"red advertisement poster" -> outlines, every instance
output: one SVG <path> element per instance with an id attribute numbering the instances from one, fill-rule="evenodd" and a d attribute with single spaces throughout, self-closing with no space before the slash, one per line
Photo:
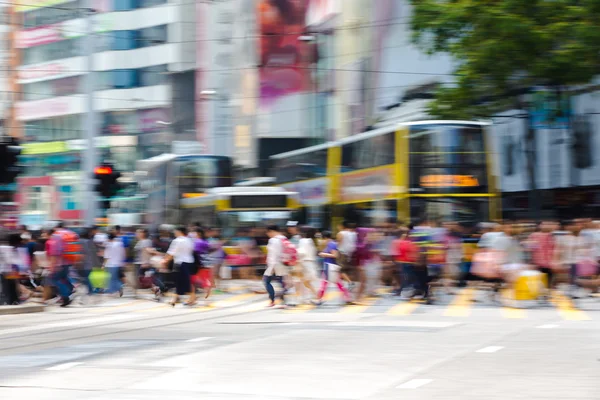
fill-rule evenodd
<path id="1" fill-rule="evenodd" d="M 305 21 L 309 0 L 258 0 L 258 20 L 260 39 L 259 43 L 260 71 L 260 106 L 270 106 L 280 98 L 296 93 L 311 91 L 311 45 L 298 40 L 305 30 Z"/>

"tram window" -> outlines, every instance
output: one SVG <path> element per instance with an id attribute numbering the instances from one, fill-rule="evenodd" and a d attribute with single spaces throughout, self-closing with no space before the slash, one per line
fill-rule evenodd
<path id="1" fill-rule="evenodd" d="M 342 171 L 347 171 L 370 168 L 392 164 L 395 162 L 395 132 L 390 132 L 384 134 L 349 143 L 342 146 Z"/>

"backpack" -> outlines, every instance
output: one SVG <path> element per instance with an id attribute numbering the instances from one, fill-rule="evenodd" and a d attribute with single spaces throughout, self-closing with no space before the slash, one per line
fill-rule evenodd
<path id="1" fill-rule="evenodd" d="M 62 243 L 62 247 L 63 257 L 66 262 L 71 265 L 77 264 L 82 261 L 83 257 L 83 253 L 82 244 L 78 235 L 74 232 L 67 230 L 62 230 L 57 232 L 61 239 Z"/>
<path id="2" fill-rule="evenodd" d="M 296 247 L 292 244 L 290 240 L 284 237 L 281 240 L 283 248 L 282 259 L 282 263 L 287 266 L 295 266 L 297 263 L 297 251 Z"/>

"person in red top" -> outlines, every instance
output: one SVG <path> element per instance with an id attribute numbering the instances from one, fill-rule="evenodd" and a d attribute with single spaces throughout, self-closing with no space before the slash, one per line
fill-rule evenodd
<path id="1" fill-rule="evenodd" d="M 48 240 L 45 245 L 45 248 L 48 259 L 51 272 L 51 283 L 57 289 L 62 301 L 61 307 L 67 307 L 71 302 L 70 297 L 73 291 L 73 287 L 69 279 L 69 274 L 71 265 L 70 260 L 66 257 L 69 244 L 66 239 L 74 234 L 66 229 L 59 223 L 56 230 L 52 231 Z"/>
<path id="2" fill-rule="evenodd" d="M 402 230 L 400 234 L 399 238 L 393 242 L 392 246 L 393 256 L 396 265 L 397 275 L 400 282 L 400 286 L 395 293 L 397 295 L 401 295 L 402 291 L 409 287 L 414 288 L 414 275 L 413 264 L 417 261 L 419 253 L 419 248 L 409 237 L 409 230 Z"/>

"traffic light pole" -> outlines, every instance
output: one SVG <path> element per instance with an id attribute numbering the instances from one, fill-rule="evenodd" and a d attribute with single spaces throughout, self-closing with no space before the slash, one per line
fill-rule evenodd
<path id="1" fill-rule="evenodd" d="M 86 0 L 86 6 L 83 10 L 84 17 L 86 21 L 86 34 L 84 38 L 85 43 L 83 47 L 87 50 L 87 56 L 85 81 L 86 103 L 86 115 L 81 126 L 85 134 L 85 154 L 83 160 L 83 199 L 82 208 L 85 214 L 84 219 L 86 226 L 91 226 L 95 224 L 95 220 L 97 216 L 98 200 L 95 190 L 94 173 L 94 169 L 97 163 L 96 154 L 96 131 L 97 127 L 94 106 L 94 95 L 95 83 L 94 64 L 95 42 L 93 20 L 95 13 L 93 6 L 94 0 Z"/>

